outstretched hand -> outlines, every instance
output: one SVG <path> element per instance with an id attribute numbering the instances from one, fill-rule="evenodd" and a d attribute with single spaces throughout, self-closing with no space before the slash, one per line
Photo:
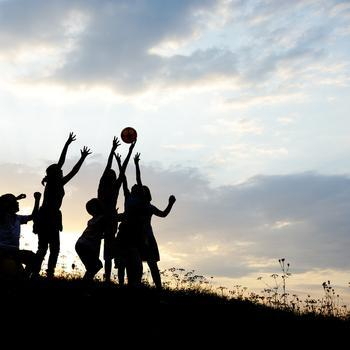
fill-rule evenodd
<path id="1" fill-rule="evenodd" d="M 67 142 L 67 144 L 69 144 L 76 140 L 76 135 L 72 132 L 70 132 Z"/>
<path id="2" fill-rule="evenodd" d="M 34 195 L 35 200 L 40 200 L 41 196 L 41 193 L 39 192 L 35 192 Z"/>
<path id="3" fill-rule="evenodd" d="M 88 155 L 92 153 L 88 147 L 84 146 L 82 150 L 81 151 L 81 156 L 82 158 L 86 158 Z"/>
<path id="4" fill-rule="evenodd" d="M 116 160 L 118 164 L 121 164 L 121 156 L 118 152 L 117 155 L 114 151 L 114 155 Z"/>
<path id="5" fill-rule="evenodd" d="M 140 160 L 140 153 L 136 153 L 134 157 L 134 160 L 135 164 L 138 164 Z"/>
<path id="6" fill-rule="evenodd" d="M 117 148 L 117 147 L 121 145 L 120 141 L 117 139 L 119 138 L 114 136 L 112 146 L 113 153 Z"/>
<path id="7" fill-rule="evenodd" d="M 17 196 L 16 199 L 19 200 L 26 198 L 26 194 L 21 194 Z"/>
<path id="8" fill-rule="evenodd" d="M 176 199 L 174 195 L 171 195 L 169 198 L 169 204 L 173 205 L 175 203 Z"/>

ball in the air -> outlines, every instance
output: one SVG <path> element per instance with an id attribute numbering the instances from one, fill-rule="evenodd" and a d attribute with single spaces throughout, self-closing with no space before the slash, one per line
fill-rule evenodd
<path id="1" fill-rule="evenodd" d="M 131 143 L 135 141 L 136 141 L 137 137 L 137 133 L 135 129 L 131 127 L 127 127 L 123 129 L 121 133 L 121 138 L 123 142 L 127 143 Z"/>

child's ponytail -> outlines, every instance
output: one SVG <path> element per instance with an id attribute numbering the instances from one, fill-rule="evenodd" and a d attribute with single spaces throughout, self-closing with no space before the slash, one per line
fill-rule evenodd
<path id="1" fill-rule="evenodd" d="M 47 182 L 47 176 L 46 176 L 42 179 L 41 183 L 44 187 Z"/>

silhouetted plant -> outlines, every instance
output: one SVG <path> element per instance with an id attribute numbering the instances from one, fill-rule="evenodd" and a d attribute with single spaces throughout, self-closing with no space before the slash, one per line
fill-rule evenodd
<path id="1" fill-rule="evenodd" d="M 281 274 L 282 282 L 283 293 L 282 295 L 284 308 L 285 307 L 287 306 L 287 301 L 286 284 L 286 280 L 291 274 L 289 271 L 290 263 L 285 264 L 285 258 L 282 258 L 278 260 L 282 271 L 282 276 Z"/>
<path id="2" fill-rule="evenodd" d="M 191 270 L 186 272 L 186 270 L 182 268 L 176 268 L 174 267 L 160 271 L 164 285 L 169 288 L 173 288 L 177 290 L 186 290 L 207 291 L 207 292 L 211 291 L 212 287 L 209 279 L 202 275 L 195 274 L 195 270 Z"/>
<path id="3" fill-rule="evenodd" d="M 228 287 L 220 286 L 216 288 L 221 291 L 221 296 L 223 297 L 224 296 L 224 292 L 227 288 Z"/>
<path id="4" fill-rule="evenodd" d="M 290 300 L 286 285 L 286 279 L 292 275 L 289 271 L 290 265 L 283 258 L 278 260 L 282 271 L 281 275 L 275 273 L 270 275 L 273 281 L 271 285 L 263 281 L 267 287 L 263 289 L 262 294 L 252 292 L 248 292 L 248 288 L 238 284 L 233 286 L 230 290 L 225 286 L 221 286 L 214 288 L 212 283 L 213 277 L 208 278 L 202 275 L 196 274 L 194 269 L 187 271 L 183 268 L 172 267 L 161 271 L 162 278 L 164 289 L 171 293 L 173 291 L 181 293 L 181 295 L 194 297 L 198 296 L 210 299 L 217 297 L 221 298 L 223 302 L 229 302 L 230 300 L 247 301 L 256 304 L 260 304 L 277 309 L 289 310 L 299 315 L 306 314 L 311 314 L 315 316 L 335 317 L 349 320 L 350 316 L 346 305 L 342 305 L 340 296 L 337 294 L 329 281 L 321 283 L 325 294 L 323 298 L 315 299 L 308 294 L 304 301 L 295 294 L 291 295 Z M 62 280 L 72 281 L 81 280 L 84 272 L 79 262 L 74 261 L 71 266 L 71 272 L 66 272 L 66 266 L 65 262 L 61 262 L 57 277 Z M 153 287 L 150 283 L 150 272 L 148 269 L 143 275 L 143 283 L 145 287 Z M 96 275 L 95 279 L 95 283 L 99 284 L 102 280 L 101 275 Z M 257 280 L 264 280 L 261 276 Z M 117 280 L 116 275 L 113 281 Z"/>
<path id="5" fill-rule="evenodd" d="M 327 282 L 323 282 L 322 284 L 323 290 L 324 288 L 325 295 L 321 300 L 321 313 L 328 316 L 343 317 L 341 316 L 346 315 L 346 305 L 342 305 L 340 296 L 336 293 L 329 280 Z"/>
<path id="6" fill-rule="evenodd" d="M 244 295 L 248 288 L 240 285 L 235 285 L 232 290 L 229 291 L 229 293 L 233 298 L 242 300 L 247 298 L 245 298 Z M 249 296 L 248 299 L 250 299 L 251 296 L 253 300 L 255 298 L 255 294 Z"/>
<path id="7" fill-rule="evenodd" d="M 275 273 L 269 276 L 273 279 L 273 287 L 264 281 L 264 284 L 268 287 L 263 290 L 264 295 L 264 299 L 267 305 L 277 308 L 289 308 L 288 301 L 288 297 L 289 293 L 287 293 L 286 288 L 286 279 L 292 274 L 289 272 L 290 264 L 285 262 L 285 258 L 280 258 L 282 259 L 278 259 L 279 264 L 282 271 L 281 275 Z M 263 280 L 264 277 L 258 277 L 257 280 Z M 293 308 L 292 304 L 290 308 Z"/>

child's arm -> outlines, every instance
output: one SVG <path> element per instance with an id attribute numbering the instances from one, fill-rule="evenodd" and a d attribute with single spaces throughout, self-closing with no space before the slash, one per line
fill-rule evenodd
<path id="1" fill-rule="evenodd" d="M 176 200 L 175 196 L 171 195 L 169 198 L 169 201 L 167 206 L 165 210 L 162 211 L 157 208 L 154 206 L 152 206 L 153 210 L 153 214 L 159 217 L 166 217 L 170 212 Z"/>
<path id="2" fill-rule="evenodd" d="M 119 145 L 120 147 L 120 143 L 117 137 L 114 137 L 113 139 L 112 146 L 108 159 L 106 167 L 104 171 L 104 173 L 110 169 L 111 169 L 112 165 L 113 157 L 113 155 L 116 150 Z"/>
<path id="3" fill-rule="evenodd" d="M 26 216 L 25 215 L 21 215 L 19 216 L 20 218 L 21 224 L 25 224 L 29 221 L 35 219 L 38 213 L 41 194 L 40 192 L 35 192 L 34 195 L 35 200 L 33 209 L 31 214 Z"/>
<path id="4" fill-rule="evenodd" d="M 138 184 L 141 188 L 142 187 L 141 174 L 139 165 L 140 157 L 140 153 L 136 153 L 135 158 L 134 156 L 134 160 L 136 171 L 136 178 L 137 186 Z"/>
<path id="5" fill-rule="evenodd" d="M 129 148 L 128 154 L 127 155 L 121 167 L 120 171 L 120 175 L 123 174 L 125 174 L 126 169 L 132 152 L 135 146 L 136 142 L 135 140 L 134 142 L 132 142 Z"/>
<path id="6" fill-rule="evenodd" d="M 76 135 L 73 134 L 73 132 L 71 132 L 64 146 L 59 159 L 58 164 L 59 168 L 62 168 L 63 164 L 64 164 L 68 148 L 71 143 L 76 140 Z"/>
<path id="7" fill-rule="evenodd" d="M 126 197 L 129 193 L 128 185 L 127 183 L 127 179 L 125 173 L 122 173 L 121 155 L 119 153 L 117 154 L 114 153 L 114 155 L 116 159 L 119 169 L 120 172 L 119 177 L 121 179 L 123 186 L 124 197 L 125 195 Z"/>
<path id="8" fill-rule="evenodd" d="M 87 156 L 92 153 L 91 152 L 90 149 L 85 146 L 84 146 L 82 150 L 81 151 L 81 156 L 79 160 L 73 168 L 67 175 L 63 177 L 63 184 L 65 184 L 71 180 L 78 172 L 82 164 Z"/>
<path id="9" fill-rule="evenodd" d="M 41 197 L 41 193 L 39 192 L 35 192 L 34 195 L 35 201 L 32 213 L 31 214 L 32 219 L 36 216 L 37 216 L 39 208 L 39 205 Z"/>

